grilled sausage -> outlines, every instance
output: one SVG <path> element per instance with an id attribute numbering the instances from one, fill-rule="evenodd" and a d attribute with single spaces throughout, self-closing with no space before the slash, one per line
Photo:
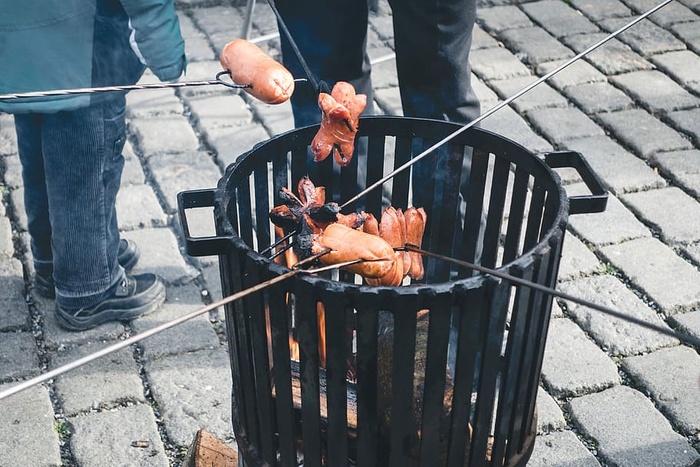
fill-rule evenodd
<path id="1" fill-rule="evenodd" d="M 343 269 L 359 274 L 366 278 L 381 278 L 396 269 L 395 253 L 392 247 L 382 238 L 346 226 L 339 223 L 332 223 L 326 227 L 322 233 L 314 237 L 312 245 L 312 254 L 317 254 L 328 248 L 331 252 L 320 257 L 321 263 L 328 265 L 336 264 L 357 259 L 363 259 L 367 261 L 345 267 Z"/>
<path id="2" fill-rule="evenodd" d="M 229 71 L 234 82 L 238 84 L 249 84 L 253 87 L 243 89 L 249 94 L 265 103 L 272 104 L 279 104 L 288 100 L 294 91 L 295 83 L 292 75 L 283 65 L 273 59 L 254 44 L 244 39 L 234 39 L 225 46 L 220 55 L 220 62 L 224 69 Z"/>
<path id="3" fill-rule="evenodd" d="M 349 83 L 340 81 L 335 84 L 330 95 L 326 93 L 319 93 L 318 103 L 322 113 L 321 125 L 311 144 L 311 151 L 314 155 L 314 162 L 325 160 L 332 152 L 337 163 L 341 166 L 347 166 L 351 161 L 354 150 L 354 142 L 358 127 L 360 114 L 364 111 L 367 103 L 366 94 L 356 94 L 353 86 Z"/>
<path id="4" fill-rule="evenodd" d="M 423 208 L 418 208 L 412 207 L 407 209 L 404 214 L 406 225 L 406 242 L 415 246 L 421 247 L 423 237 L 427 220 L 427 215 Z M 413 279 L 419 280 L 423 278 L 424 274 L 424 268 L 422 255 L 415 252 L 409 252 L 411 259 L 410 267 L 407 274 Z"/>

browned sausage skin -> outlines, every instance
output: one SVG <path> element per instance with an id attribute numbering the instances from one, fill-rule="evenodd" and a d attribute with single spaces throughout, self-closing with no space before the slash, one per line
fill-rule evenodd
<path id="1" fill-rule="evenodd" d="M 244 39 L 234 39 L 225 46 L 220 55 L 220 62 L 223 68 L 230 72 L 232 80 L 238 84 L 250 84 L 251 88 L 243 88 L 247 93 L 267 104 L 279 104 L 287 101 L 291 96 L 295 88 L 294 78 L 288 70 L 281 64 L 273 59 L 254 44 Z"/>

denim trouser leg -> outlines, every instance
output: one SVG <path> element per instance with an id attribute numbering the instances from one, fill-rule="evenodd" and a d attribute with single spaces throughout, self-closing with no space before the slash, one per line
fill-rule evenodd
<path id="1" fill-rule="evenodd" d="M 126 138 L 124 117 L 125 101 L 123 96 L 117 96 L 111 101 L 79 110 L 39 115 L 16 115 L 15 120 L 25 188 L 25 201 L 33 252 L 39 263 L 34 267 L 40 267 L 43 261 L 52 260 L 57 294 L 57 304 L 65 308 L 76 308 L 93 306 L 108 296 L 125 274 L 117 261 L 119 238 L 115 204 L 124 163 L 121 153 Z M 50 236 L 51 250 L 45 244 Z"/>

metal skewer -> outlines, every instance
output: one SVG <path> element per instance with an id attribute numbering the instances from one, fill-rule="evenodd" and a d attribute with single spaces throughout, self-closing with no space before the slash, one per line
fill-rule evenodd
<path id="1" fill-rule="evenodd" d="M 86 356 L 13 386 L 0 392 L 0 400 L 4 399 L 36 385 L 49 380 L 85 365 L 97 359 L 115 352 L 192 319 L 216 308 L 235 301 L 302 273 L 313 274 L 341 268 L 366 261 L 362 259 L 357 259 L 340 263 L 307 270 L 300 267 L 313 262 L 322 256 L 330 252 L 330 250 L 325 250 L 295 264 L 289 272 L 233 294 L 199 309 L 138 334 Z"/>
<path id="2" fill-rule="evenodd" d="M 356 201 L 369 192 L 378 187 L 396 175 L 419 161 L 432 152 L 483 120 L 540 84 L 588 54 L 600 47 L 620 34 L 673 1 L 674 0 L 665 0 L 636 18 L 560 65 L 551 71 L 482 114 L 478 117 L 431 146 L 413 158 L 363 190 L 340 206 L 341 210 Z"/>
<path id="3" fill-rule="evenodd" d="M 621 312 L 612 308 L 583 299 L 556 290 L 500 271 L 472 263 L 433 253 L 410 244 L 406 244 L 403 249 L 410 252 L 415 252 L 425 256 L 431 257 L 503 279 L 515 284 L 522 285 L 547 294 L 591 308 L 595 309 L 604 313 L 634 324 L 680 340 L 687 344 L 700 348 L 700 339 L 690 335 L 682 334 L 669 328 L 665 328 L 638 318 Z"/>

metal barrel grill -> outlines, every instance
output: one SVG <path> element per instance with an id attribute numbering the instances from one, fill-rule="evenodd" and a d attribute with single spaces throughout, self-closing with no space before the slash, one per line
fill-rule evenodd
<path id="1" fill-rule="evenodd" d="M 425 259 L 426 280 L 397 287 L 375 287 L 364 284 L 359 276 L 340 270 L 320 276 L 300 274 L 226 306 L 225 312 L 232 373 L 232 425 L 244 465 L 475 466 L 525 465 L 532 451 L 536 432 L 536 398 L 553 296 L 432 258 Z M 399 209 L 412 205 L 413 183 L 424 185 L 423 206 L 429 214 L 422 248 L 433 253 L 480 264 L 547 287 L 555 287 L 568 215 L 604 211 L 607 194 L 580 153 L 554 152 L 541 158 L 502 136 L 472 127 L 419 162 L 394 176 L 381 190 L 372 190 L 354 208 L 380 215 L 387 202 Z M 261 253 L 277 239 L 267 214 L 281 200 L 277 192 L 282 186 L 293 188 L 301 177 L 310 173 L 316 185 L 326 186 L 327 198 L 341 203 L 461 127 L 453 123 L 400 117 L 366 117 L 360 121 L 356 153 L 350 166 L 338 171 L 329 158 L 321 163 L 308 162 L 307 148 L 319 127 L 296 129 L 263 142 L 229 166 L 215 189 L 187 191 L 178 195 L 187 251 L 192 256 L 218 255 L 224 297 L 290 271 Z M 188 208 L 213 207 L 216 236 L 192 238 L 185 218 Z M 577 168 L 592 194 L 568 198 L 553 167 Z"/>

